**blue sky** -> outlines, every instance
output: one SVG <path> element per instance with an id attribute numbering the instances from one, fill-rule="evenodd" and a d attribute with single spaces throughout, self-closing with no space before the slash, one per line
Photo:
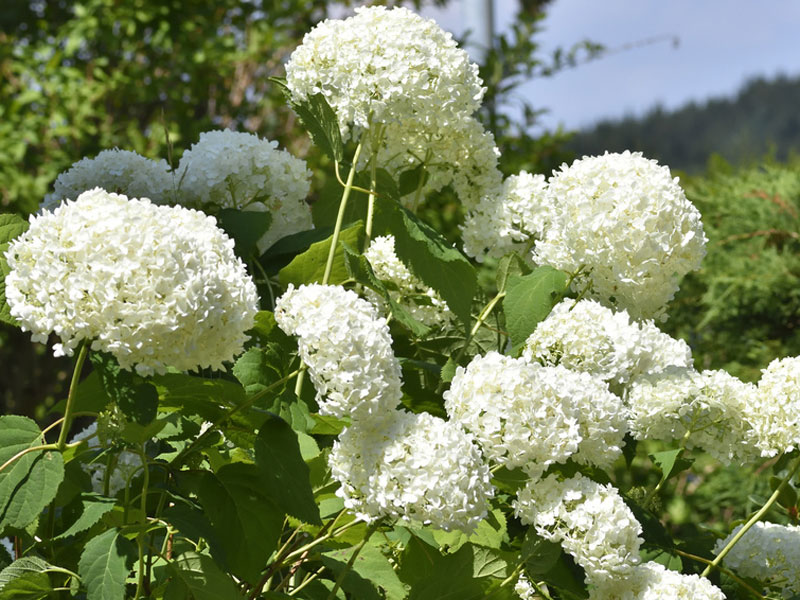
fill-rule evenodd
<path id="1" fill-rule="evenodd" d="M 702 101 L 710 97 L 733 96 L 747 79 L 755 76 L 800 75 L 800 0 L 769 0 L 760 4 L 749 0 L 555 0 L 548 11 L 539 40 L 545 52 L 586 39 L 601 43 L 611 50 L 659 36 L 678 37 L 679 45 L 664 41 L 617 52 L 546 79 L 537 80 L 525 85 L 520 91 L 534 106 L 549 109 L 542 121 L 549 129 L 561 124 L 568 128 L 579 128 L 602 118 L 644 113 L 658 103 L 672 109 L 690 101 Z M 451 5 L 444 10 L 425 9 L 425 13 L 459 36 L 464 30 L 462 0 L 451 0 Z M 512 18 L 517 6 L 516 0 L 495 0 L 496 25 L 501 28 Z"/>

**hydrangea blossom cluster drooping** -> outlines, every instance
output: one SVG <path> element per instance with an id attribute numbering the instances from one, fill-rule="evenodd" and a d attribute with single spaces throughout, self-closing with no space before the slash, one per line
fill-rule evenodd
<path id="1" fill-rule="evenodd" d="M 679 279 L 689 271 L 696 270 L 705 254 L 706 240 L 698 211 L 686 198 L 676 179 L 672 178 L 668 168 L 635 153 L 624 153 L 582 158 L 550 177 L 548 186 L 549 222 L 543 237 L 535 246 L 534 261 L 572 273 L 581 272 L 573 282 L 573 288 L 578 291 L 591 282 L 589 296 L 606 304 L 624 308 L 636 319 L 662 316 L 665 305 L 677 292 Z"/>
<path id="2" fill-rule="evenodd" d="M 369 416 L 378 416 L 395 409 L 402 396 L 400 366 L 392 350 L 391 339 L 386 321 L 372 304 L 339 286 L 312 285 L 292 286 L 278 300 L 275 307 L 275 317 L 278 324 L 287 334 L 299 336 L 300 355 L 307 366 L 316 390 L 321 413 L 338 417 L 365 418 Z"/>
<path id="3" fill-rule="evenodd" d="M 724 565 L 740 576 L 753 578 L 779 590 L 787 598 L 800 594 L 800 526 L 758 522 L 745 533 L 726 555 L 723 560 Z M 715 552 L 719 553 L 741 529 L 743 525 L 738 525 L 726 539 L 717 541 Z"/>
<path id="4" fill-rule="evenodd" d="M 295 100 L 304 100 L 317 93 L 322 93 L 337 114 L 341 128 L 346 133 L 351 126 L 367 130 L 372 124 L 400 122 L 410 125 L 428 123 L 434 116 L 439 124 L 447 124 L 466 114 L 473 114 L 479 107 L 484 92 L 477 65 L 470 63 L 467 53 L 458 48 L 450 33 L 444 31 L 434 21 L 425 19 L 404 8 L 387 9 L 381 6 L 357 8 L 355 16 L 342 20 L 325 20 L 304 36 L 302 43 L 292 54 L 286 66 L 287 84 Z"/>
<path id="5" fill-rule="evenodd" d="M 155 206 L 146 199 L 138 200 L 96 189 L 39 216 L 32 216 L 29 229 L 9 245 L 6 255 L 11 272 L 6 278 L 6 296 L 13 316 L 43 344 L 51 332 L 62 338 L 54 352 L 70 355 L 81 341 L 90 340 L 92 349 L 111 352 L 125 369 L 135 368 L 141 374 L 163 373 L 168 366 L 184 370 L 221 367 L 241 352 L 258 308 L 258 293 L 242 262 L 233 253 L 233 241 L 217 228 L 215 219 L 200 212 L 179 207 Z"/>
<path id="6" fill-rule="evenodd" d="M 774 360 L 763 370 L 756 394 L 752 396 L 752 406 L 750 412 L 757 435 L 758 444 L 763 456 L 773 456 L 800 447 L 800 357 L 789 357 Z"/>
<path id="7" fill-rule="evenodd" d="M 451 320 L 453 316 L 446 303 L 436 291 L 422 283 L 397 256 L 395 250 L 395 238 L 390 235 L 375 237 L 364 254 L 379 280 L 390 282 L 397 288 L 389 291 L 391 299 L 404 307 L 416 319 L 427 326 L 435 326 L 444 324 Z M 383 301 L 376 294 L 374 298 L 376 304 L 382 307 Z"/>
<path id="8" fill-rule="evenodd" d="M 403 411 L 394 411 L 365 420 L 359 420 L 343 432 L 335 443 L 329 461 L 333 477 L 343 484 L 337 493 L 344 499 L 345 505 L 367 522 L 387 515 L 417 524 L 431 524 L 438 528 L 472 531 L 486 515 L 488 502 L 494 494 L 489 470 L 471 436 L 454 424 L 425 413 L 414 414 Z"/>
<path id="9" fill-rule="evenodd" d="M 502 185 L 489 190 L 468 214 L 462 228 L 464 252 L 482 262 L 486 257 L 499 258 L 508 253 L 517 250 L 523 254 L 531 240 L 541 238 L 548 221 L 548 210 L 546 196 L 547 184 L 544 175 L 532 175 L 524 171 L 508 178 Z"/>
<path id="10" fill-rule="evenodd" d="M 626 412 L 621 399 L 610 392 L 604 383 L 588 374 L 571 371 L 563 367 L 545 367 L 491 352 L 474 358 L 466 369 L 459 367 L 449 390 L 444 395 L 447 414 L 476 437 L 488 459 L 510 468 L 522 468 L 531 476 L 538 476 L 551 464 L 565 462 L 570 456 L 579 463 L 607 467 L 620 455 L 626 428 Z"/>
<path id="11" fill-rule="evenodd" d="M 518 493 L 514 506 L 515 514 L 526 524 L 533 524 L 538 534 L 548 540 L 559 543 L 585 570 L 587 582 L 597 585 L 607 581 L 629 577 L 640 560 L 639 556 L 642 528 L 615 488 L 610 485 L 601 485 L 580 474 L 562 481 L 554 473 L 542 479 L 529 481 Z"/>
<path id="12" fill-rule="evenodd" d="M 636 439 L 671 440 L 686 438 L 686 448 L 699 447 L 725 464 L 751 462 L 759 457 L 751 418 L 751 406 L 756 390 L 753 384 L 745 383 L 723 371 L 704 371 L 700 373 L 686 367 L 669 367 L 664 372 L 641 376 L 633 381 L 626 396 L 631 416 L 631 432 Z"/>
<path id="13" fill-rule="evenodd" d="M 125 450 L 116 453 L 113 462 L 113 469 L 108 476 L 108 495 L 114 496 L 127 486 L 128 479 L 142 466 L 141 458 L 138 454 Z M 104 494 L 107 464 L 101 457 L 94 461 L 86 463 L 84 467 L 90 476 L 93 491 L 98 494 Z M 72 437 L 71 442 L 86 441 L 90 450 L 97 451 L 104 449 L 97 432 L 98 425 L 95 421 L 90 425 Z"/>
<path id="14" fill-rule="evenodd" d="M 698 575 L 686 575 L 666 569 L 663 565 L 653 562 L 647 562 L 633 568 L 625 579 L 609 580 L 590 590 L 589 600 L 725 600 L 725 594 L 707 579 Z"/>
<path id="15" fill-rule="evenodd" d="M 682 340 L 675 339 L 662 332 L 651 321 L 632 322 L 626 310 L 615 312 L 593 300 L 580 300 L 566 299 L 554 307 L 545 320 L 541 322 L 525 343 L 523 355 L 526 359 L 548 365 L 559 364 L 575 370 L 588 372 L 616 387 L 623 387 L 631 380 L 642 374 L 662 371 L 669 366 L 691 367 L 692 363 L 691 348 Z"/>
<path id="16" fill-rule="evenodd" d="M 175 182 L 169 166 L 165 160 L 151 160 L 131 151 L 114 149 L 101 151 L 95 158 L 83 158 L 57 177 L 53 192 L 46 196 L 41 206 L 43 210 L 52 210 L 64 200 L 75 200 L 83 192 L 99 187 L 111 192 L 122 194 L 132 198 L 147 198 L 156 204 L 165 204 L 171 199 L 175 186 Z"/>
<path id="17" fill-rule="evenodd" d="M 222 130 L 202 133 L 198 142 L 183 154 L 177 170 L 177 178 L 180 184 L 178 196 L 181 204 L 206 210 L 210 205 L 219 208 L 232 208 L 271 213 L 272 221 L 268 231 L 258 242 L 259 250 L 264 251 L 282 237 L 312 228 L 311 211 L 305 201 L 310 189 L 311 174 L 304 161 L 277 147 L 277 142 L 265 140 L 249 133 Z"/>

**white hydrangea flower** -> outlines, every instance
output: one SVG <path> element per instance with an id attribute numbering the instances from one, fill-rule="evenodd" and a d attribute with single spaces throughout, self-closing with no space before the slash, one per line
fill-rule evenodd
<path id="1" fill-rule="evenodd" d="M 723 559 L 724 565 L 740 576 L 753 578 L 762 582 L 767 586 L 780 590 L 786 599 L 800 593 L 800 526 L 782 525 L 772 523 L 758 522 L 746 532 Z M 717 541 L 714 552 L 719 553 L 741 529 L 739 524 L 726 539 Z"/>
<path id="2" fill-rule="evenodd" d="M 750 411 L 754 427 L 757 433 L 757 442 L 763 456 L 774 456 L 800 447 L 800 356 L 773 360 L 762 372 L 762 376 L 758 384 L 757 393 L 753 396 Z"/>
<path id="3" fill-rule="evenodd" d="M 427 178 L 418 193 L 414 191 L 402 198 L 403 205 L 413 210 L 427 194 L 441 190 L 445 186 L 450 185 L 466 209 L 471 210 L 478 205 L 481 198 L 502 186 L 502 174 L 497 167 L 500 154 L 493 135 L 473 116 L 464 115 L 444 125 L 434 122 L 424 122 L 420 124 L 400 123 L 389 124 L 382 128 L 382 140 L 377 152 L 376 162 L 396 178 L 403 172 L 424 165 Z M 361 165 L 365 165 L 374 152 L 368 145 L 362 155 Z"/>
<path id="4" fill-rule="evenodd" d="M 183 371 L 201 368 L 221 368 L 241 352 L 259 307 L 256 289 L 242 262 L 233 254 L 233 242 L 217 227 L 215 219 L 200 212 L 179 207 L 156 206 L 146 199 L 135 200 L 97 188 L 61 205 L 53 211 L 30 217 L 30 228 L 10 244 L 5 256 L 11 269 L 6 278 L 6 296 L 11 312 L 25 330 L 31 330 L 33 340 L 45 343 L 52 332 L 62 339 L 55 347 L 55 355 L 71 355 L 81 341 L 90 340 L 92 349 L 112 353 L 124 369 L 134 368 L 141 374 L 163 373 L 170 366 Z"/>
<path id="5" fill-rule="evenodd" d="M 633 318 L 663 317 L 666 303 L 674 297 L 680 278 L 688 272 L 698 269 L 705 252 L 706 240 L 698 211 L 686 198 L 676 178 L 671 177 L 669 169 L 635 152 L 582 158 L 554 173 L 549 182 L 548 189 L 551 220 L 545 230 L 544 238 L 535 244 L 534 261 L 572 273 L 582 269 L 572 288 L 579 291 L 591 282 L 589 296 L 606 304 L 627 309 Z"/>
<path id="6" fill-rule="evenodd" d="M 531 479 L 519 493 L 513 504 L 516 516 L 525 524 L 532 524 L 540 536 L 550 541 L 560 543 L 563 549 L 575 558 L 576 563 L 585 569 L 587 582 L 599 584 L 605 581 L 629 577 L 640 560 L 639 556 L 642 528 L 615 488 L 609 484 L 601 485 L 579 473 L 561 482 L 554 473 L 540 480 Z"/>
<path id="7" fill-rule="evenodd" d="M 253 134 L 228 130 L 201 132 L 199 141 L 182 155 L 177 171 L 179 186 L 178 198 L 181 204 L 205 210 L 210 206 L 271 213 L 272 221 L 267 232 L 258 242 L 258 248 L 262 253 L 281 237 L 313 228 L 310 206 L 304 201 L 310 192 L 311 174 L 304 161 L 277 147 L 279 143 L 259 138 Z"/>
<path id="8" fill-rule="evenodd" d="M 364 255 L 372 267 L 378 279 L 392 284 L 398 289 L 390 289 L 389 293 L 393 301 L 399 304 L 416 319 L 425 325 L 434 327 L 446 324 L 454 317 L 447 304 L 436 291 L 422 283 L 396 255 L 394 235 L 374 237 Z M 376 294 L 370 294 L 369 299 L 381 309 L 385 308 L 383 299 Z"/>
<path id="9" fill-rule="evenodd" d="M 531 583 L 524 574 L 521 574 L 514 587 L 514 591 L 521 600 L 536 600 L 539 596 Z"/>
<path id="10" fill-rule="evenodd" d="M 167 203 L 171 198 L 174 191 L 175 182 L 168 163 L 164 160 L 151 160 L 131 151 L 114 149 L 101 151 L 95 158 L 83 158 L 57 177 L 54 186 L 54 191 L 46 196 L 40 208 L 51 211 L 64 200 L 74 200 L 84 192 L 98 187 L 130 197 L 147 198 L 157 204 Z"/>
<path id="11" fill-rule="evenodd" d="M 347 134 L 351 127 L 366 129 L 376 123 L 436 121 L 442 127 L 462 115 L 472 115 L 478 108 L 484 92 L 477 65 L 470 63 L 467 53 L 458 48 L 450 33 L 443 31 L 434 21 L 424 19 L 405 8 L 388 9 L 381 6 L 357 7 L 355 16 L 342 20 L 325 20 L 305 35 L 302 43 L 292 54 L 286 66 L 287 84 L 295 100 L 302 100 L 321 92 L 337 114 L 342 131 Z"/>
<path id="12" fill-rule="evenodd" d="M 724 593 L 707 579 L 695 574 L 691 575 L 686 575 L 666 569 L 663 565 L 653 562 L 648 562 L 635 567 L 629 575 L 623 580 L 610 580 L 590 590 L 589 595 L 589 600 L 726 600 Z"/>
<path id="13" fill-rule="evenodd" d="M 669 366 L 691 367 L 692 361 L 691 350 L 684 340 L 675 339 L 660 331 L 652 321 L 632 322 L 626 310 L 615 312 L 593 300 L 581 300 L 565 299 L 554 307 L 546 319 L 540 323 L 525 343 L 523 355 L 527 360 L 547 365 L 560 364 L 574 370 L 585 371 L 607 382 L 616 389 L 624 386 L 631 380 L 642 374 L 662 371 Z"/>
<path id="14" fill-rule="evenodd" d="M 400 365 L 392 350 L 391 339 L 386 321 L 372 304 L 340 286 L 312 284 L 295 288 L 291 286 L 276 302 L 275 319 L 285 333 L 299 337 L 299 351 L 317 391 L 320 413 L 340 418 L 346 416 L 357 418 L 382 414 L 395 408 L 402 397 Z"/>
<path id="15" fill-rule="evenodd" d="M 114 496 L 127 486 L 128 479 L 137 472 L 141 470 L 142 464 L 141 458 L 138 454 L 125 450 L 114 453 L 113 469 L 109 477 L 109 487 L 108 492 L 110 496 Z M 103 455 L 94 460 L 85 464 L 84 468 L 91 477 L 92 488 L 95 493 L 102 494 L 104 490 L 104 485 L 107 469 L 107 463 Z M 97 422 L 95 422 L 73 436 L 70 442 L 86 441 L 89 449 L 95 451 L 104 449 L 97 432 Z"/>
<path id="16" fill-rule="evenodd" d="M 549 214 L 546 178 L 542 175 L 533 175 L 523 171 L 517 175 L 509 176 L 502 185 L 490 190 L 469 213 L 461 229 L 464 242 L 464 252 L 481 262 L 487 257 L 499 258 L 513 251 L 518 251 L 524 255 L 528 254 L 534 240 L 541 238 L 549 218 Z"/>
<path id="17" fill-rule="evenodd" d="M 342 486 L 336 493 L 344 499 L 345 506 L 354 511 L 359 518 L 369 521 L 385 516 L 402 519 L 410 523 L 430 525 L 447 530 L 472 531 L 486 515 L 488 502 L 494 495 L 489 469 L 471 435 L 466 433 L 456 424 L 425 413 L 416 414 L 399 411 L 382 416 L 358 421 L 343 431 L 334 445 L 329 459 L 332 475 Z"/>
<path id="18" fill-rule="evenodd" d="M 608 391 L 606 384 L 588 374 L 571 371 L 562 366 L 545 367 L 491 352 L 474 358 L 466 368 L 459 367 L 444 398 L 448 415 L 476 437 L 488 459 L 509 468 L 522 468 L 532 476 L 538 476 L 551 464 L 565 462 L 570 456 L 577 462 L 607 468 L 620 456 L 624 435 L 627 429 L 627 414 L 621 399 Z"/>
<path id="19" fill-rule="evenodd" d="M 755 443 L 755 433 L 752 427 L 750 406 L 757 390 L 753 384 L 743 382 L 721 370 L 697 372 L 690 368 L 670 367 L 662 372 L 638 377 L 631 384 L 626 397 L 630 412 L 630 428 L 635 439 L 668 440 L 685 439 L 686 448 L 701 448 L 725 464 L 743 464 L 757 459 L 759 455 Z"/>

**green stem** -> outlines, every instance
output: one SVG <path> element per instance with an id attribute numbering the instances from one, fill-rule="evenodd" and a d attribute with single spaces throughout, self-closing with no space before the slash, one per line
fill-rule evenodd
<path id="1" fill-rule="evenodd" d="M 363 249 L 364 253 L 368 248 L 371 240 L 374 215 L 375 193 L 377 189 L 377 166 L 376 153 L 374 150 L 371 159 L 370 190 L 370 194 L 368 197 L 368 201 L 367 214 L 365 228 L 365 237 Z"/>
<path id="2" fill-rule="evenodd" d="M 352 568 L 358 555 L 370 538 L 380 525 L 380 520 L 378 520 L 369 527 L 365 536 L 354 550 L 344 569 L 342 571 L 337 578 L 334 586 L 328 596 L 326 600 L 333 600 L 346 575 Z"/>
<path id="3" fill-rule="evenodd" d="M 67 448 L 67 438 L 72 422 L 75 396 L 83 365 L 89 350 L 89 344 L 88 340 L 84 340 L 81 345 L 76 362 L 71 381 L 66 404 L 64 416 L 64 421 L 56 444 L 59 451 L 62 452 Z"/>
<path id="4" fill-rule="evenodd" d="M 356 167 L 362 148 L 362 144 L 360 141 L 354 153 L 350 170 L 342 195 L 336 221 L 323 276 L 322 284 L 326 286 L 330 278 L 331 272 L 345 213 L 346 206 L 351 192 L 353 188 L 353 183 L 356 171 Z"/>
<path id="5" fill-rule="evenodd" d="M 48 450 L 57 450 L 58 448 L 57 444 L 45 444 L 27 448 L 19 452 L 10 458 L 0 466 L 0 473 L 7 467 L 14 462 L 23 456 L 31 452 L 37 451 Z"/>
<path id="6" fill-rule="evenodd" d="M 140 506 L 142 513 L 142 524 L 147 524 L 147 499 L 149 483 L 149 467 L 146 453 L 143 448 L 138 451 L 143 467 L 143 479 Z M 145 583 L 144 540 L 146 534 L 143 530 L 137 537 L 138 555 L 139 554 L 137 583 L 135 596 L 135 600 L 139 599 Z"/>
<path id="7" fill-rule="evenodd" d="M 789 473 L 781 482 L 761 509 L 754 514 L 720 552 L 716 557 L 706 568 L 701 575 L 706 578 L 713 568 L 717 567 L 727 554 L 733 547 L 746 533 L 751 527 L 763 517 L 777 500 L 783 491 L 800 467 L 800 458 L 799 456 L 791 468 Z"/>
<path id="8" fill-rule="evenodd" d="M 414 197 L 411 208 L 412 212 L 416 213 L 420 199 L 421 199 L 422 191 L 424 187 L 425 177 L 424 171 L 420 178 Z M 427 149 L 425 157 L 421 164 L 426 165 L 430 159 L 432 155 L 431 149 Z"/>
<path id="9" fill-rule="evenodd" d="M 718 569 L 732 579 L 738 584 L 760 600 L 766 600 L 766 597 L 762 595 L 756 590 L 730 570 L 720 566 L 717 566 Z M 679 555 L 704 564 L 708 565 L 712 564 L 712 561 L 700 556 L 695 555 L 675 548 L 672 549 Z"/>

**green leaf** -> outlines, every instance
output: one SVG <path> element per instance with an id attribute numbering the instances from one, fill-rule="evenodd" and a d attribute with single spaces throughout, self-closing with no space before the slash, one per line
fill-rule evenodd
<path id="1" fill-rule="evenodd" d="M 56 540 L 75 535 L 88 529 L 99 521 L 103 516 L 114 508 L 116 500 L 92 493 L 87 493 L 82 495 L 81 500 L 82 510 L 80 515 L 76 521 L 66 530 L 54 538 Z"/>
<path id="2" fill-rule="evenodd" d="M 29 571 L 23 573 L 0 588 L 0 600 L 40 600 L 48 597 L 53 590 L 49 577 L 46 573 Z"/>
<path id="3" fill-rule="evenodd" d="M 264 492 L 259 470 L 254 464 L 234 463 L 222 466 L 216 474 L 206 472 L 202 474 L 198 491 L 200 501 L 218 539 L 217 544 L 211 546 L 212 554 L 228 571 L 251 583 L 256 583 L 260 578 L 260 572 L 275 549 L 282 529 L 284 514 Z"/>
<path id="4" fill-rule="evenodd" d="M 8 527 L 22 529 L 34 521 L 55 496 L 64 476 L 64 459 L 58 451 L 32 451 L 15 460 L 0 473 L 0 535 Z M 13 415 L 0 417 L 0 464 L 3 464 L 22 451 L 43 444 L 42 434 L 35 422 L 25 417 Z"/>
<path id="5" fill-rule="evenodd" d="M 2 213 L 0 216 L 0 321 L 7 323 L 11 325 L 18 326 L 17 321 L 11 315 L 9 306 L 6 300 L 5 291 L 5 278 L 10 270 L 7 262 L 5 258 L 5 253 L 8 248 L 10 242 L 19 236 L 27 230 L 29 226 L 28 222 L 16 214 Z"/>
<path id="6" fill-rule="evenodd" d="M 186 552 L 169 563 L 169 572 L 173 577 L 165 592 L 164 600 L 219 600 L 236 598 L 240 597 L 238 590 L 233 580 L 219 568 L 211 557 L 193 552 Z"/>
<path id="7" fill-rule="evenodd" d="M 78 565 L 78 572 L 83 583 L 87 587 L 87 600 L 116 600 L 125 598 L 125 581 L 130 571 L 135 551 L 134 544 L 121 535 L 117 529 L 110 529 L 88 541 L 81 555 Z"/>
<path id="8" fill-rule="evenodd" d="M 307 251 L 297 256 L 285 267 L 278 273 L 282 285 L 294 284 L 295 286 L 322 281 L 332 239 L 332 236 L 326 240 L 312 244 Z M 343 251 L 340 245 L 336 250 L 328 284 L 334 285 L 346 281 L 349 277 L 344 261 Z M 355 247 L 363 247 L 364 233 L 364 224 L 360 221 L 355 224 L 341 231 L 339 241 Z"/>
<path id="9" fill-rule="evenodd" d="M 480 580 L 473 577 L 474 567 L 474 549 L 468 543 L 457 552 L 443 557 L 432 557 L 435 562 L 433 567 L 425 578 L 416 581 L 412 586 L 409 596 L 409 600 L 485 600 L 484 588 Z"/>
<path id="10" fill-rule="evenodd" d="M 109 399 L 114 402 L 128 418 L 141 425 L 147 425 L 155 418 L 158 406 L 158 393 L 155 387 L 133 372 L 121 368 L 115 357 L 108 353 L 102 352 L 91 352 L 90 357 L 93 366 Z"/>
<path id="11" fill-rule="evenodd" d="M 510 275 L 507 280 L 506 293 L 503 304 L 508 332 L 512 343 L 512 354 L 517 353 L 540 321 L 546 317 L 565 292 L 568 278 L 567 274 L 547 266 L 540 266 L 528 275 Z"/>
<path id="12" fill-rule="evenodd" d="M 562 553 L 560 545 L 542 538 L 536 534 L 532 526 L 525 535 L 520 553 L 520 557 L 525 566 L 525 572 L 538 578 L 549 572 L 555 565 L 559 559 Z"/>
<path id="13" fill-rule="evenodd" d="M 403 600 L 406 595 L 406 590 L 393 568 L 378 546 L 370 542 L 361 549 L 352 567 L 352 571 L 371 585 L 367 586 L 359 581 L 348 581 L 346 576 L 346 590 L 355 593 L 362 589 L 369 590 L 362 595 L 358 594 L 358 598 L 381 598 L 381 595 L 375 595 L 374 585 L 384 590 L 386 600 Z M 330 567 L 337 575 L 353 554 L 354 546 L 340 550 L 329 551 L 323 554 L 328 560 L 323 559 L 323 564 Z"/>
<path id="14" fill-rule="evenodd" d="M 474 532 L 468 535 L 458 530 L 447 532 L 443 530 L 433 530 L 434 538 L 441 547 L 447 547 L 451 553 L 461 548 L 464 544 L 468 543 L 489 548 L 499 548 L 507 534 L 505 514 L 499 509 L 494 509 L 479 523 Z"/>
<path id="15" fill-rule="evenodd" d="M 426 285 L 436 290 L 447 303 L 451 311 L 465 323 L 469 323 L 472 300 L 477 289 L 477 275 L 475 270 L 466 258 L 437 232 L 420 220 L 412 213 L 391 200 L 378 197 L 375 203 L 374 228 L 375 235 L 392 234 L 395 239 L 395 250 L 398 257 Z"/>
<path id="16" fill-rule="evenodd" d="M 166 374 L 153 376 L 152 381 L 156 388 L 159 396 L 159 405 L 162 410 L 179 410 L 186 415 L 197 415 L 207 421 L 215 421 L 222 416 L 225 407 L 230 407 L 238 405 L 245 401 L 246 397 L 244 389 L 239 383 L 220 379 L 207 379 L 195 376 L 183 374 Z"/>
<path id="17" fill-rule="evenodd" d="M 263 390 L 272 384 L 278 381 L 286 375 L 285 366 L 289 364 L 290 358 L 278 344 L 269 344 L 265 347 L 253 347 L 248 350 L 236 360 L 233 369 L 233 374 L 245 389 L 246 394 L 250 396 Z M 275 395 L 279 395 L 280 390 L 275 390 Z"/>
<path id="18" fill-rule="evenodd" d="M 14 561 L 0 572 L 0 600 L 29 599 L 47 597 L 39 594 L 46 589 L 48 593 L 52 589 L 47 572 L 52 566 L 42 559 L 35 556 L 27 556 Z"/>
<path id="19" fill-rule="evenodd" d="M 228 208 L 222 210 L 216 215 L 220 226 L 235 242 L 235 253 L 246 262 L 257 249 L 257 243 L 268 231 L 272 222 L 272 216 L 270 212 L 247 211 Z"/>
<path id="20" fill-rule="evenodd" d="M 270 80 L 281 88 L 287 99 L 287 103 L 298 116 L 315 144 L 334 160 L 341 162 L 344 156 L 344 147 L 341 136 L 338 120 L 335 113 L 328 103 L 324 95 L 320 93 L 314 95 L 303 101 L 293 100 L 290 92 L 283 79 L 271 77 Z"/>
<path id="21" fill-rule="evenodd" d="M 328 415 L 313 414 L 312 417 L 315 423 L 309 433 L 320 435 L 338 435 L 348 426 L 348 422 Z"/>
<path id="22" fill-rule="evenodd" d="M 508 281 L 509 276 L 522 276 L 530 274 L 533 271 L 517 253 L 513 252 L 502 257 L 499 261 L 496 276 L 496 285 L 498 292 L 505 291 Z"/>
<path id="23" fill-rule="evenodd" d="M 694 460 L 691 458 L 682 457 L 683 449 L 674 449 L 655 453 L 650 455 L 656 465 L 662 472 L 662 476 L 660 482 L 662 484 L 675 474 L 687 469 L 693 464 Z"/>
<path id="24" fill-rule="evenodd" d="M 297 435 L 285 421 L 276 417 L 270 417 L 261 427 L 255 442 L 255 462 L 264 484 L 264 493 L 285 512 L 307 523 L 322 525 L 319 509 L 315 502 L 308 467 L 304 461 L 301 453 Z"/>
<path id="25" fill-rule="evenodd" d="M 404 171 L 399 175 L 398 188 L 398 196 L 404 196 L 415 192 L 419 187 L 424 186 L 428 179 L 428 173 L 423 164 L 421 164 L 411 169 Z"/>

